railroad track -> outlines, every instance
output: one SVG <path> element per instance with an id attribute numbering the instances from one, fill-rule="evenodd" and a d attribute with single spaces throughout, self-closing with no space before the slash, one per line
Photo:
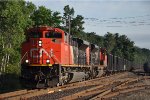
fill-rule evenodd
<path id="1" fill-rule="evenodd" d="M 35 99 L 33 100 L 37 99 L 41 100 L 42 99 L 59 99 L 63 100 L 70 99 L 94 99 L 92 100 L 99 98 L 106 98 L 106 95 L 108 95 L 107 98 L 108 98 L 112 97 L 107 94 L 112 94 L 113 92 L 115 97 L 115 93 L 118 94 L 118 91 L 122 91 L 128 88 L 128 84 L 136 83 L 137 82 L 144 79 L 150 78 L 150 77 L 137 77 L 139 78 L 132 77 L 126 72 L 123 73 L 119 73 L 108 76 L 103 77 L 94 79 L 81 82 L 74 83 L 65 85 L 63 86 L 51 88 L 44 89 L 26 90 L 15 91 L 13 92 L 2 94 L 0 96 L 0 100 L 2 99 L 11 100 L 24 100 L 28 99 L 30 100 Z M 144 85 L 142 86 L 141 84 L 141 88 L 142 87 L 144 87 Z M 140 86 L 138 86 L 139 88 L 140 88 Z"/>
<path id="2" fill-rule="evenodd" d="M 141 84 L 140 84 L 137 82 L 143 80 L 143 78 L 139 78 L 141 79 L 134 79 L 126 82 L 117 86 L 113 87 L 111 88 L 113 89 L 107 89 L 109 90 L 105 89 L 104 92 L 101 93 L 97 95 L 90 99 L 92 100 L 103 99 L 103 100 L 108 99 L 110 99 L 115 96 L 126 93 L 131 92 L 137 91 L 143 89 L 149 88 L 150 87 L 150 83 L 149 85 Z M 150 77 L 147 77 L 148 80 Z M 132 84 L 133 83 L 135 84 Z"/>

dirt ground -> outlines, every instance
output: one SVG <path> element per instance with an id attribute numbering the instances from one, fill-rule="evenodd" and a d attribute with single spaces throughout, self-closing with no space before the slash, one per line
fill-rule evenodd
<path id="1" fill-rule="evenodd" d="M 144 89 L 132 92 L 124 93 L 126 94 L 121 94 L 117 96 L 111 98 L 111 100 L 150 100 L 150 83 L 150 79 L 144 79 L 146 80 L 142 80 L 135 84 L 142 84 L 149 85 L 149 86 Z"/>

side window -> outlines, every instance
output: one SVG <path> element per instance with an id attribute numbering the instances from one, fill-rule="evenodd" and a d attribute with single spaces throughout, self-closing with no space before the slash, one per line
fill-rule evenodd
<path id="1" fill-rule="evenodd" d="M 62 34 L 61 33 L 53 32 L 48 32 L 45 34 L 45 38 L 60 38 L 61 39 L 62 38 Z"/>
<path id="2" fill-rule="evenodd" d="M 62 35 L 62 33 L 56 32 L 50 31 L 52 32 L 46 32 L 45 34 L 45 38 L 49 38 L 53 41 L 52 42 L 59 44 L 61 43 Z"/>
<path id="3" fill-rule="evenodd" d="M 50 33 L 48 31 L 45 35 L 46 38 L 50 38 Z"/>

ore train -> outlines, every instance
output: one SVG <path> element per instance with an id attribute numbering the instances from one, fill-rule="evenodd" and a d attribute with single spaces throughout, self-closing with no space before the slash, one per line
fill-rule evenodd
<path id="1" fill-rule="evenodd" d="M 26 33 L 25 32 L 26 40 L 26 41 L 22 43 L 21 72 L 21 78 L 23 79 L 23 83 L 26 85 L 38 88 L 45 87 L 51 87 L 73 82 L 86 80 L 101 76 L 108 72 L 120 71 L 129 70 L 132 66 L 131 62 L 125 59 L 117 57 L 107 53 L 106 49 L 101 48 L 98 46 L 87 41 L 72 36 L 66 32 L 58 28 L 55 28 L 47 26 L 42 26 L 38 27 L 35 27 L 28 29 Z"/>

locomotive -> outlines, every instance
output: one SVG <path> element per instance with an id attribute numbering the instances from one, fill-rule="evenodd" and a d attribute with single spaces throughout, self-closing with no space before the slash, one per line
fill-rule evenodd
<path id="1" fill-rule="evenodd" d="M 76 37 L 72 37 L 71 35 L 64 31 L 58 28 L 54 28 L 49 26 L 40 26 L 38 27 L 34 27 L 27 30 L 25 34 L 27 40 L 23 42 L 21 48 L 22 46 L 21 55 L 21 77 L 24 81 L 25 85 L 29 85 L 33 87 L 39 88 L 44 87 L 50 87 L 62 85 L 68 83 L 87 80 L 90 79 L 100 76 L 101 76 L 106 73 L 107 70 L 114 71 L 122 70 L 126 70 L 127 61 L 125 64 L 125 60 L 121 60 L 120 58 L 106 53 L 106 49 L 101 48 L 98 46 L 89 42 Z M 124 65 L 119 65 L 122 64 Z"/>

